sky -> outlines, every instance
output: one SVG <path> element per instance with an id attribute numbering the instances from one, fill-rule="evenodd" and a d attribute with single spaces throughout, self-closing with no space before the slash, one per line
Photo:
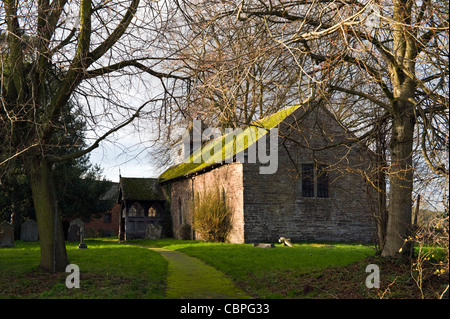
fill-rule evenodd
<path id="1" fill-rule="evenodd" d="M 139 137 L 134 134 L 132 135 L 127 135 L 123 134 L 117 141 L 113 142 L 107 141 L 101 142 L 99 147 L 90 152 L 90 163 L 99 165 L 103 170 L 102 175 L 108 180 L 115 182 L 119 182 L 119 174 L 124 177 L 143 177 L 147 178 L 159 176 L 159 170 L 155 167 L 149 154 L 149 149 L 144 145 L 139 142 Z"/>
<path id="2" fill-rule="evenodd" d="M 110 137 L 100 143 L 99 147 L 90 152 L 90 163 L 99 165 L 103 170 L 102 175 L 108 180 L 115 182 L 119 182 L 119 174 L 124 177 L 133 177 L 156 178 L 162 173 L 155 165 L 155 160 L 150 156 L 151 150 L 148 139 L 152 137 L 152 125 L 144 118 L 142 119 L 138 118 L 126 126 L 120 129 Z M 159 81 L 149 76 L 141 75 L 134 80 L 131 86 L 126 78 L 115 78 L 109 81 L 109 85 L 112 85 L 112 90 L 115 96 L 107 95 L 112 92 L 100 92 L 105 94 L 106 99 L 110 98 L 120 102 L 124 108 L 130 108 L 137 109 L 144 103 L 160 96 L 162 91 Z M 91 123 L 89 129 L 86 133 L 87 141 L 88 145 L 92 144 L 107 129 L 111 129 L 111 119 L 105 116 L 104 123 L 97 123 L 98 125 Z M 116 125 L 127 119 L 125 112 L 122 116 L 113 106 L 103 106 L 102 101 L 103 98 L 90 99 L 90 107 L 96 115 L 105 113 L 105 109 L 110 112 L 118 112 L 113 118 L 117 120 Z M 151 111 L 154 105 L 150 103 L 144 110 Z"/>

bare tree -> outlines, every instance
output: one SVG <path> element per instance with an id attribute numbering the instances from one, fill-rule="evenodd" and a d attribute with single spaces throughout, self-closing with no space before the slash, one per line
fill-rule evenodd
<path id="1" fill-rule="evenodd" d="M 407 0 L 367 1 L 275 0 L 245 1 L 229 1 L 220 16 L 235 16 L 236 20 L 257 21 L 267 26 L 266 31 L 276 43 L 294 57 L 303 77 L 311 79 L 319 94 L 328 99 L 334 110 L 340 111 L 360 139 L 373 138 L 382 126 L 388 128 L 385 147 L 386 163 L 384 170 L 388 178 L 389 206 L 383 255 L 388 256 L 395 254 L 402 248 L 411 231 L 413 180 L 414 175 L 413 156 L 415 149 L 420 149 L 422 159 L 434 174 L 448 180 L 448 164 L 445 160 L 448 149 L 448 16 L 448 1 L 415 1 Z M 416 137 L 420 141 L 415 145 Z"/>
<path id="2" fill-rule="evenodd" d="M 189 110 L 225 127 L 239 127 L 250 123 L 255 120 L 276 112 L 287 105 L 297 104 L 299 100 L 299 73 L 292 56 L 286 55 L 278 46 L 274 45 L 266 31 L 266 26 L 256 23 L 236 21 L 235 17 L 227 16 L 217 20 L 213 18 L 220 13 L 221 7 L 215 1 L 204 3 L 192 4 L 183 11 L 188 18 L 189 30 L 185 36 L 187 44 L 182 44 L 183 49 L 178 56 L 180 60 L 191 73 L 192 82 L 186 104 L 194 106 Z M 268 50 L 272 51 L 270 55 L 266 54 Z"/>
<path id="3" fill-rule="evenodd" d="M 0 123 L 1 140 L 0 167 L 7 170 L 10 160 L 20 160 L 26 169 L 31 182 L 33 201 L 36 210 L 41 250 L 40 268 L 49 271 L 64 271 L 68 262 L 55 194 L 52 172 L 53 164 L 81 156 L 98 147 L 100 143 L 137 118 L 152 114 L 160 108 L 162 97 L 160 88 L 149 87 L 152 78 L 160 80 L 166 88 L 185 78 L 162 64 L 172 54 L 169 49 L 163 50 L 161 44 L 165 42 L 165 33 L 169 27 L 172 15 L 168 3 L 149 1 L 95 1 L 91 0 L 73 1 L 58 0 L 50 1 L 24 1 L 4 0 L 0 5 L 1 92 Z M 78 116 L 84 117 L 91 132 L 84 132 L 91 139 L 88 147 L 61 156 L 54 150 L 71 147 L 60 142 L 55 136 L 67 129 L 63 113 L 69 108 L 64 108 L 70 99 L 83 106 Z M 134 98 L 136 92 L 147 93 Z"/>
<path id="4" fill-rule="evenodd" d="M 169 154 L 172 145 L 179 142 L 182 135 L 195 119 L 201 119 L 206 127 L 215 127 L 219 129 L 243 127 L 256 120 L 272 114 L 289 105 L 297 104 L 305 98 L 305 90 L 298 88 L 307 86 L 293 56 L 285 53 L 285 49 L 273 42 L 271 36 L 267 32 L 267 26 L 256 21 L 240 21 L 234 16 L 221 14 L 225 10 L 230 9 L 230 3 L 223 1 L 175 1 L 178 11 L 177 28 L 172 28 L 172 40 L 178 48 L 174 63 L 189 75 L 190 79 L 183 92 L 178 92 L 178 98 L 165 101 L 172 117 L 160 127 L 165 133 L 161 135 L 159 152 L 154 153 L 161 166 L 167 165 L 170 161 Z M 177 92 L 173 92 L 170 97 L 174 97 Z"/>

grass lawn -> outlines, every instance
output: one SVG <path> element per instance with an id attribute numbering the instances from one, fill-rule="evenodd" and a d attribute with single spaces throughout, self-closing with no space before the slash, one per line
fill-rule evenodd
<path id="1" fill-rule="evenodd" d="M 70 263 L 78 265 L 80 272 L 80 289 L 68 289 L 65 285 L 65 281 L 69 273 L 50 274 L 41 272 L 37 270 L 40 258 L 40 251 L 38 243 L 16 241 L 14 248 L 0 248 L 0 298 L 164 298 L 165 282 L 167 267 L 167 262 L 159 254 L 144 248 L 99 240 L 87 240 L 88 249 L 78 249 L 78 243 L 66 243 L 67 251 Z"/>
<path id="2" fill-rule="evenodd" d="M 234 244 L 206 243 L 195 241 L 180 241 L 172 239 L 154 241 L 142 240 L 131 241 L 143 245 L 162 247 L 177 250 L 198 258 L 210 265 L 220 270 L 232 278 L 238 286 L 248 294 L 256 298 L 357 298 L 422 298 L 422 293 L 424 298 L 438 298 L 445 289 L 449 282 L 448 273 L 439 275 L 435 274 L 437 260 L 431 260 L 424 265 L 421 292 L 412 275 L 417 279 L 417 272 L 411 270 L 411 261 L 402 257 L 384 258 L 375 255 L 375 249 L 369 245 L 334 243 L 297 243 L 292 247 L 286 247 L 276 243 L 276 248 L 261 248 L 246 244 L 242 245 Z M 365 270 L 368 264 L 375 264 L 379 266 L 380 272 L 380 289 L 367 289 L 365 282 L 368 275 Z M 445 256 L 436 249 L 436 255 Z M 448 292 L 444 297 L 448 298 Z"/>
<path id="3" fill-rule="evenodd" d="M 16 242 L 16 248 L 0 248 L 0 298 L 164 298 L 167 263 L 158 253 L 136 245 L 161 247 L 186 253 L 201 260 L 226 274 L 248 295 L 258 298 L 420 298 L 436 298 L 443 292 L 448 284 L 448 274 L 436 275 L 433 266 L 428 264 L 423 273 L 422 294 L 412 276 L 410 260 L 401 258 L 383 258 L 375 256 L 374 247 L 365 245 L 334 243 L 297 243 L 292 247 L 286 247 L 276 243 L 276 248 L 261 248 L 246 244 L 226 244 L 164 239 L 155 241 L 145 240 L 133 240 L 126 243 L 111 242 L 100 239 L 86 241 L 88 249 L 80 250 L 77 243 L 67 243 L 67 249 L 70 262 L 79 266 L 81 274 L 81 289 L 67 289 L 64 282 L 69 273 L 49 274 L 37 271 L 40 256 L 38 243 Z M 367 264 L 377 264 L 380 269 L 380 289 L 368 289 L 364 283 L 368 275 L 365 271 Z"/>
<path id="4" fill-rule="evenodd" d="M 355 244 L 321 244 L 309 243 L 295 244 L 293 248 L 275 244 L 276 248 L 266 248 L 254 247 L 250 244 L 236 244 L 206 243 L 195 241 L 180 241 L 168 239 L 159 241 L 141 240 L 131 241 L 143 245 L 162 247 L 180 251 L 197 258 L 220 270 L 229 276 L 248 294 L 257 298 L 284 298 L 323 297 L 327 298 L 334 297 L 326 291 L 324 293 L 308 291 L 304 292 L 299 287 L 299 281 L 308 276 L 318 276 L 323 269 L 348 265 L 374 255 L 376 251 L 371 246 Z M 364 273 L 365 267 L 362 271 L 365 276 L 361 283 L 365 288 L 365 278 L 368 274 Z"/>

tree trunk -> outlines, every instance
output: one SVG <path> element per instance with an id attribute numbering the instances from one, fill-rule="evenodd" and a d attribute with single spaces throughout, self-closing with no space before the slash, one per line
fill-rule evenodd
<path id="1" fill-rule="evenodd" d="M 406 73 L 415 74 L 415 66 L 417 55 L 417 43 L 411 26 L 412 6 L 413 2 L 408 0 L 393 0 L 393 19 L 391 23 L 393 34 L 393 55 L 395 62 L 390 65 L 390 76 L 393 88 L 392 113 L 392 134 L 390 148 L 391 165 L 389 171 L 390 186 L 389 211 L 385 245 L 381 256 L 391 256 L 400 252 L 409 253 L 406 243 L 411 230 L 413 176 L 412 157 L 415 121 L 414 109 L 416 86 L 415 80 Z"/>
<path id="2" fill-rule="evenodd" d="M 412 154 L 414 130 L 414 117 L 411 106 L 403 109 L 409 109 L 410 112 L 394 118 L 392 127 L 393 133 L 390 149 L 391 153 L 391 165 L 389 171 L 390 184 L 389 211 L 385 243 L 381 256 L 391 256 L 397 254 L 404 247 L 405 241 L 410 234 L 411 222 L 413 177 L 412 158 Z"/>
<path id="3" fill-rule="evenodd" d="M 384 158 L 381 154 L 377 157 L 382 160 L 378 161 L 376 185 L 377 187 L 377 211 L 375 215 L 377 223 L 378 245 L 378 252 L 382 252 L 384 248 L 386 237 L 387 224 L 388 214 L 387 210 L 386 189 L 386 177 L 384 171 L 383 171 L 386 167 L 386 163 Z"/>
<path id="4" fill-rule="evenodd" d="M 33 200 L 37 220 L 39 236 L 41 255 L 40 268 L 45 271 L 59 272 L 63 272 L 69 263 L 66 250 L 64 236 L 60 219 L 57 211 L 56 196 L 50 164 L 45 160 L 33 160 L 29 167 L 29 174 Z"/>

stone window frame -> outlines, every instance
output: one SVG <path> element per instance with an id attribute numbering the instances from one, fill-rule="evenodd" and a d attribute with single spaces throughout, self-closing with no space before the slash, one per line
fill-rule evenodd
<path id="1" fill-rule="evenodd" d="M 315 162 L 303 162 L 301 163 L 300 164 L 300 181 L 299 186 L 300 190 L 300 194 L 302 198 L 330 198 L 330 191 L 329 176 L 326 168 L 329 165 L 325 165 L 321 164 L 319 165 Z M 312 196 L 304 196 L 303 189 L 303 166 L 312 166 L 313 176 L 313 192 Z M 319 183 L 318 178 L 319 173 L 318 173 L 321 167 L 325 168 L 321 170 L 326 172 L 326 178 L 327 176 L 326 183 L 326 190 L 323 191 L 324 195 L 319 196 Z"/>

